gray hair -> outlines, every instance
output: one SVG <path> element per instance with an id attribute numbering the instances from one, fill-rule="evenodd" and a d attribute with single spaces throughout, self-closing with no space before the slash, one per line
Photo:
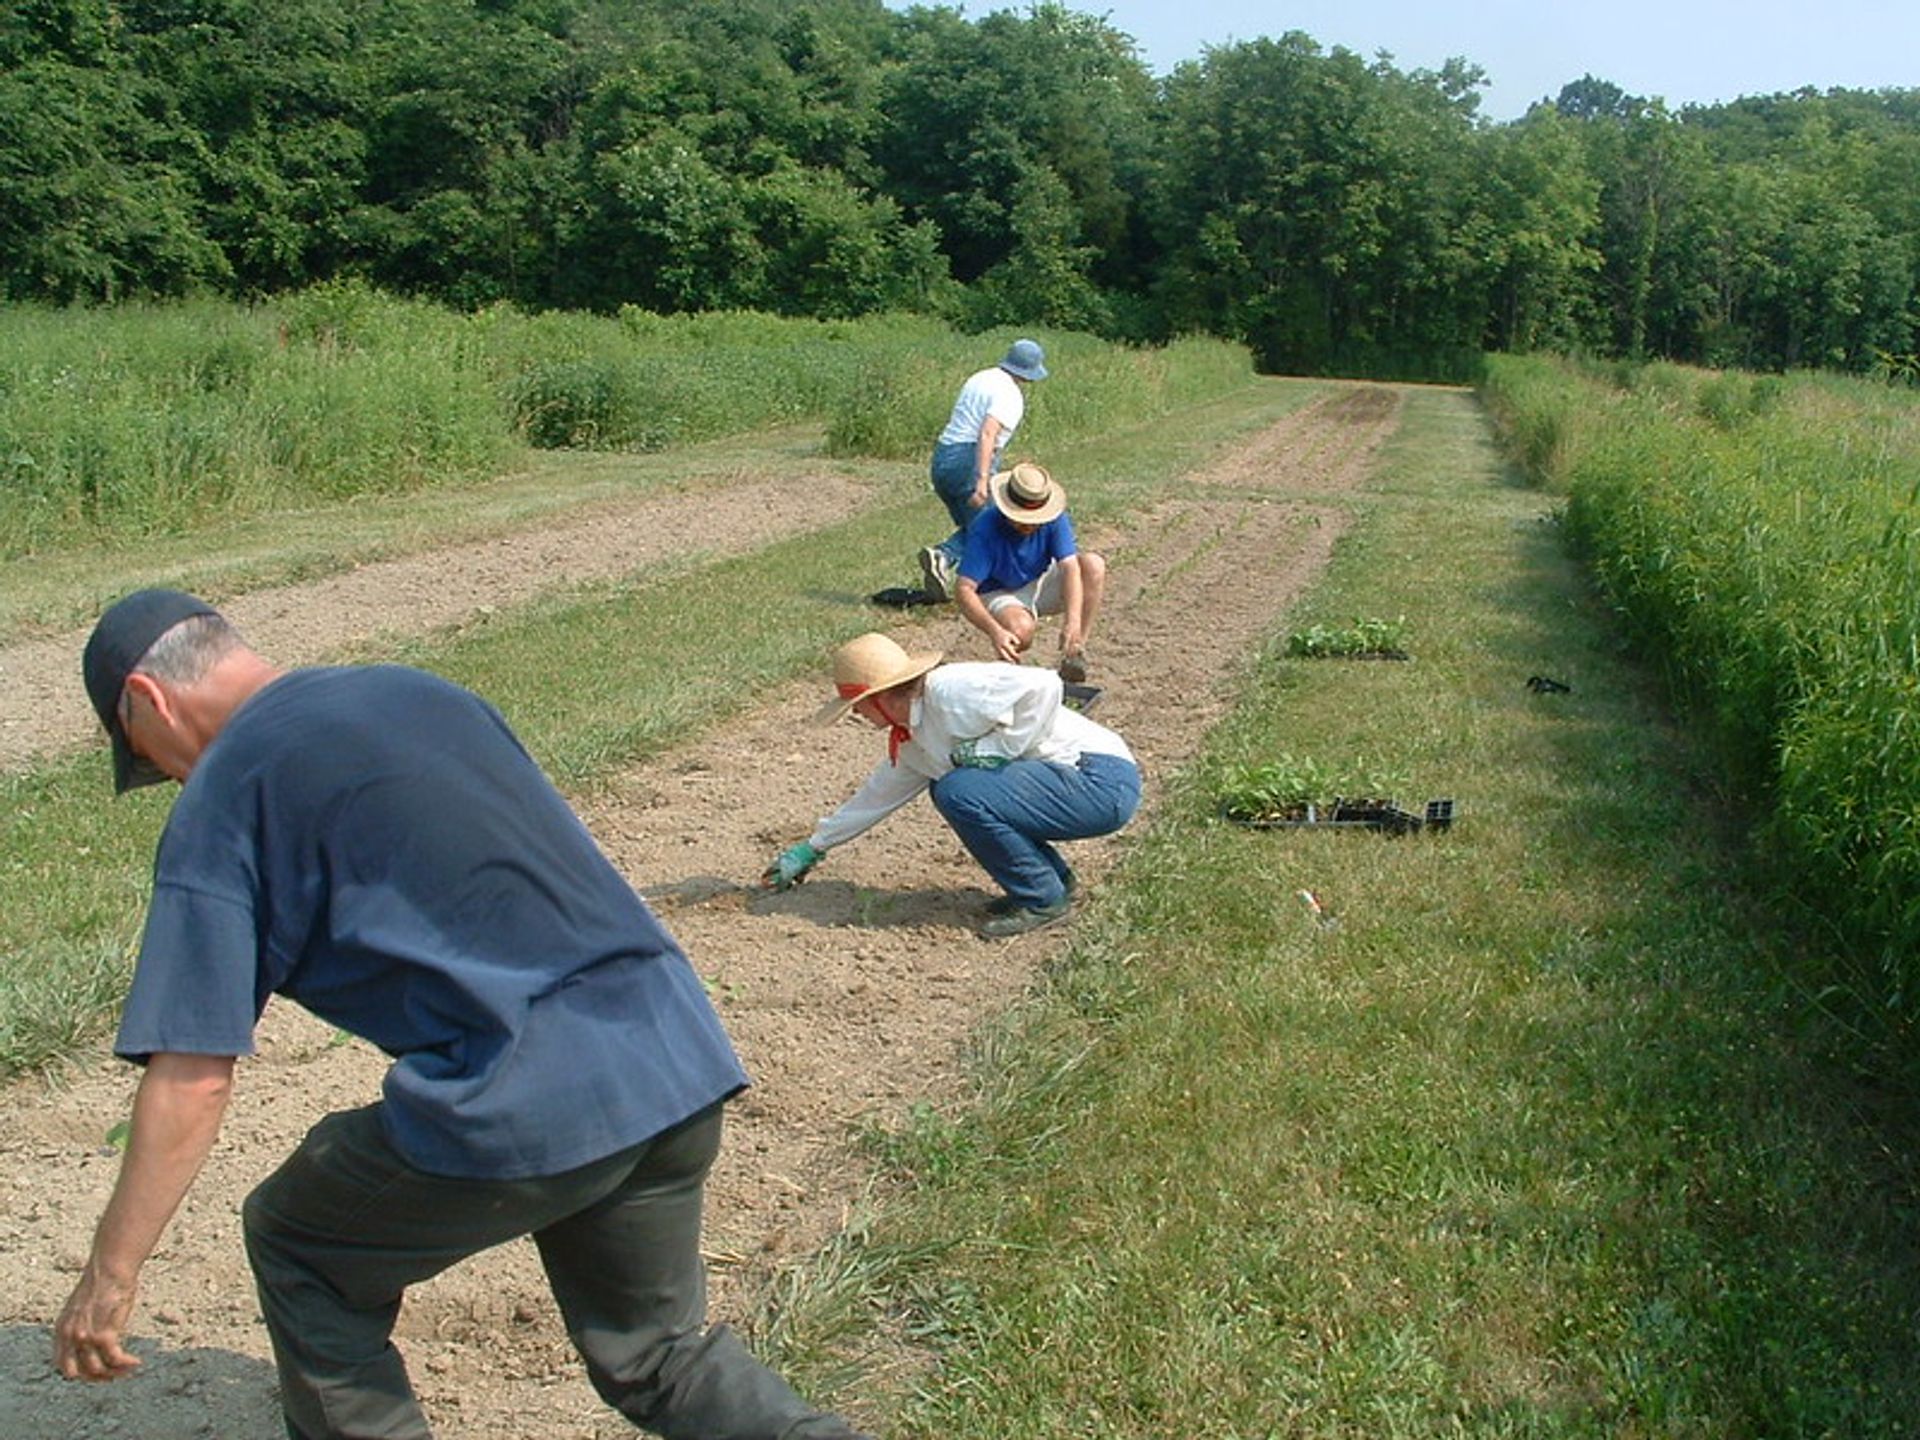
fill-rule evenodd
<path id="1" fill-rule="evenodd" d="M 245 645 L 241 635 L 224 617 L 217 614 L 204 614 L 187 618 L 167 630 L 149 647 L 132 671 L 172 685 L 190 685 L 199 681 L 220 661 Z"/>

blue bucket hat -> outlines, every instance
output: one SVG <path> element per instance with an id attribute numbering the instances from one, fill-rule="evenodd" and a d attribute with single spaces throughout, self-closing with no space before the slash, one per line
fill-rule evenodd
<path id="1" fill-rule="evenodd" d="M 1031 381 L 1044 380 L 1049 373 L 1044 365 L 1044 353 L 1040 344 L 1033 340 L 1024 338 L 1015 341 L 999 364 L 1000 368 L 1019 378 Z"/>

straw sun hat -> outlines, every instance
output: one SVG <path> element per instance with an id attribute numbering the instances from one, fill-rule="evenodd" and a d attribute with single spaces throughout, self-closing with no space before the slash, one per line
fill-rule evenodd
<path id="1" fill-rule="evenodd" d="M 885 633 L 869 632 L 846 643 L 833 653 L 832 672 L 837 694 L 818 711 L 815 718 L 818 723 L 832 723 L 846 714 L 859 700 L 922 676 L 941 662 L 943 654 L 937 651 L 909 653 Z"/>
<path id="2" fill-rule="evenodd" d="M 1048 523 L 1065 511 L 1067 501 L 1064 490 L 1043 466 L 1030 462 L 1021 462 L 1008 471 L 992 475 L 989 485 L 992 500 L 1001 513 L 1009 519 L 1023 524 L 1040 525 Z"/>

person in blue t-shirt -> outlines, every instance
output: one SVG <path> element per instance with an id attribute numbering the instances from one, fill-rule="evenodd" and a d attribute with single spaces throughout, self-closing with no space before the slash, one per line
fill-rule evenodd
<path id="1" fill-rule="evenodd" d="M 989 504 L 968 524 L 954 598 L 961 612 L 992 641 L 996 657 L 1016 665 L 1030 648 L 1040 615 L 1062 615 L 1059 673 L 1069 684 L 1086 680 L 1085 647 L 1103 598 L 1107 566 L 1098 553 L 1078 549 L 1063 487 L 1039 464 L 1022 463 L 991 479 Z"/>
<path id="2" fill-rule="evenodd" d="M 86 1265 L 54 1328 L 55 1366 L 69 1379 L 111 1381 L 140 1364 L 122 1345 L 140 1273 L 211 1149 L 256 1022 L 271 995 L 284 995 L 393 1057 L 378 1103 L 326 1117 L 244 1204 L 243 1233 L 275 1355 L 288 1431 L 292 1437 L 423 1437 L 429 1432 L 390 1336 L 405 1289 L 484 1249 L 525 1235 L 534 1239 L 566 1325 L 599 1393 L 635 1424 L 672 1435 L 858 1440 L 844 1421 L 811 1408 L 722 1325 L 707 1329 L 699 1238 L 705 1178 L 720 1144 L 722 1105 L 748 1082 L 692 967 L 490 705 L 449 682 L 397 665 L 279 670 L 253 651 L 210 605 L 175 590 L 139 590 L 107 609 L 87 643 L 82 673 L 111 742 L 117 791 L 170 778 L 182 786 L 156 851 L 152 900 L 114 1051 L 143 1067 L 126 1154 Z"/>

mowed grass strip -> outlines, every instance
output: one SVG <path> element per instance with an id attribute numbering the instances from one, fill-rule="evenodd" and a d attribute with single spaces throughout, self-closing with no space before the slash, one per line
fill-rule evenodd
<path id="1" fill-rule="evenodd" d="M 1418 395 L 1327 581 L 1290 625 L 1375 612 L 1406 617 L 1407 665 L 1287 658 L 1280 631 L 1175 798 L 1095 897 L 1039 996 L 980 1040 L 977 1102 L 945 1115 L 926 1109 L 875 1147 L 908 1188 L 883 1202 L 852 1258 L 836 1252 L 813 1293 L 793 1283 L 778 1334 L 795 1362 L 834 1383 L 863 1346 L 895 1384 L 885 1433 L 904 1437 L 1268 1437 L 1909 1435 L 1920 1408 L 1920 1247 L 1914 1247 L 1913 1113 L 1850 1078 L 1846 1037 L 1778 977 L 1795 942 L 1747 898 L 1736 831 L 1695 778 L 1708 768 L 1619 655 L 1607 618 L 1564 555 L 1545 500 L 1505 480 L 1478 409 L 1464 394 Z M 1234 766 L 1282 751 L 1404 776 L 1403 803 L 1453 797 L 1458 818 L 1444 834 L 1244 830 L 1217 817 L 1213 782 Z M 1319 923 L 1296 894 L 1313 889 L 1336 926 Z M 1536 673 L 1571 685 L 1568 694 L 1528 690 Z"/>
<path id="2" fill-rule="evenodd" d="M 883 586 L 919 583 L 914 551 L 942 534 L 946 518 L 922 481 L 902 486 L 913 499 L 881 503 L 812 533 L 716 563 L 703 558 L 695 509 L 681 560 L 611 583 L 570 587 L 461 627 L 342 657 L 360 661 L 399 660 L 446 674 L 496 703 L 559 785 L 574 792 L 760 700 L 765 685 L 819 672 L 832 645 L 859 632 L 912 621 L 864 602 Z M 105 756 L 97 750 L 0 780 L 0 958 L 0 1075 L 45 1065 L 110 1026 L 130 971 L 153 847 L 173 795 L 169 786 L 112 799 Z M 1058 474 L 1074 477 L 1076 509 L 1122 521 L 1151 476 L 1178 475 L 1227 443 L 1309 400 L 1317 387 L 1270 381 L 1186 414 L 1179 426 L 1156 422 L 1049 456 Z"/>

